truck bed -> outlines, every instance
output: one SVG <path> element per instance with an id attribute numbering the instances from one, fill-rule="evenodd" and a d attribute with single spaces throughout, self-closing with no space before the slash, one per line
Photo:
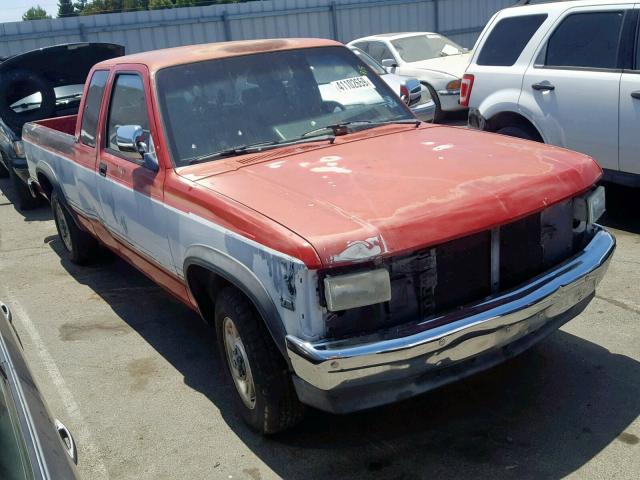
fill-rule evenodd
<path id="1" fill-rule="evenodd" d="M 75 135 L 75 130 L 77 117 L 77 113 L 76 115 L 71 115 L 40 120 L 31 123 L 45 127 L 49 129 L 54 130 L 73 136 Z"/>

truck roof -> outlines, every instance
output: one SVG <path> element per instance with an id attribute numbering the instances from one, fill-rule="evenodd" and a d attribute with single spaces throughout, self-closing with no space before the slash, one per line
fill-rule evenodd
<path id="1" fill-rule="evenodd" d="M 302 48 L 333 46 L 342 46 L 341 43 L 331 40 L 311 38 L 287 38 L 285 39 L 270 39 L 237 41 L 192 45 L 156 50 L 128 55 L 101 62 L 96 67 L 104 67 L 122 64 L 142 64 L 147 66 L 151 73 L 166 67 L 214 59 L 274 51 L 281 51 Z"/>

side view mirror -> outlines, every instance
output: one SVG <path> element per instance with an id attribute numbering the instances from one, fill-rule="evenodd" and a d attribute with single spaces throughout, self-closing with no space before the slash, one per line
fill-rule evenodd
<path id="1" fill-rule="evenodd" d="M 395 60 L 391 59 L 383 59 L 381 62 L 382 66 L 386 68 L 386 69 L 395 68 L 398 66 Z"/>
<path id="2" fill-rule="evenodd" d="M 138 125 L 125 125 L 117 128 L 116 133 L 116 143 L 119 151 L 127 153 L 139 153 L 143 161 L 143 165 L 150 170 L 157 172 L 159 168 L 158 162 L 155 153 L 149 151 L 148 145 L 143 141 L 144 137 L 144 129 Z"/>

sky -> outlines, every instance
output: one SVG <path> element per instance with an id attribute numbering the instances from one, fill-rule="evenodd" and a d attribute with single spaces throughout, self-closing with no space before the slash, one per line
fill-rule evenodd
<path id="1" fill-rule="evenodd" d="M 0 0 L 0 23 L 5 22 L 20 21 L 23 13 L 31 7 L 39 4 L 42 7 L 53 17 L 55 17 L 57 12 L 57 0 Z"/>

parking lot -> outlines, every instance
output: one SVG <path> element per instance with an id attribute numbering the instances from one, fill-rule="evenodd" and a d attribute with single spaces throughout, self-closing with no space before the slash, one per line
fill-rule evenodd
<path id="1" fill-rule="evenodd" d="M 399 404 L 349 416 L 334 416 L 312 411 L 297 429 L 266 439 L 250 432 L 233 412 L 230 387 L 223 382 L 212 331 L 196 316 L 122 261 L 106 254 L 99 263 L 81 268 L 60 258 L 61 247 L 48 206 L 22 214 L 15 209 L 9 180 L 1 179 L 0 190 L 0 298 L 11 307 L 26 356 L 53 413 L 72 430 L 79 449 L 79 469 L 85 479 L 248 478 L 458 478 L 481 477 L 504 478 L 636 478 L 640 469 L 640 212 L 640 191 L 609 187 L 609 212 L 604 222 L 618 238 L 618 248 L 609 271 L 589 309 L 537 347 L 506 364 L 465 381 Z"/>

